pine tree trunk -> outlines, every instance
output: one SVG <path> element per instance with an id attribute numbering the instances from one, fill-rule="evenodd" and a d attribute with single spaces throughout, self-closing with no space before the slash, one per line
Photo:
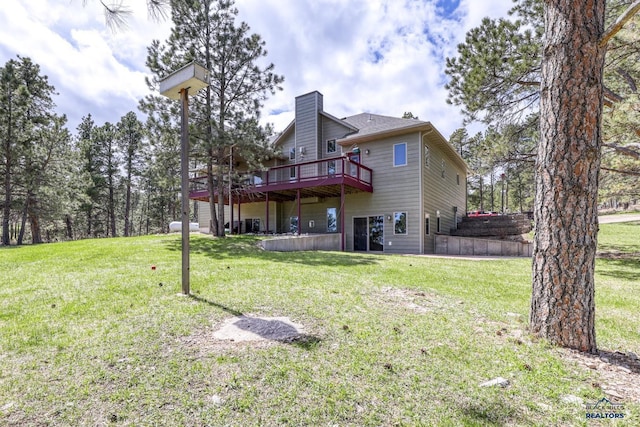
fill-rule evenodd
<path id="1" fill-rule="evenodd" d="M 66 234 L 66 238 L 70 240 L 73 240 L 73 228 L 71 216 L 67 214 L 66 216 L 65 214 Z"/>
<path id="2" fill-rule="evenodd" d="M 225 200 L 224 196 L 225 192 L 225 188 L 223 172 L 222 165 L 224 164 L 225 154 L 224 146 L 218 148 L 218 167 L 216 170 L 217 183 L 218 201 L 218 236 L 223 237 L 225 236 L 225 217 L 224 212 Z M 229 223 L 230 233 L 233 229 L 233 224 Z"/>
<path id="3" fill-rule="evenodd" d="M 600 160 L 601 133 L 600 128 L 603 96 L 602 81 L 605 50 L 597 45 L 604 30 L 605 0 L 545 0 L 546 31 L 543 53 L 540 113 L 540 135 L 536 165 L 535 231 L 530 326 L 533 334 L 547 339 L 553 344 L 590 352 L 597 351 L 595 335 L 594 271 L 598 228 L 597 207 L 598 175 Z"/>
<path id="4" fill-rule="evenodd" d="M 18 234 L 16 238 L 16 243 L 19 247 L 23 244 L 26 227 L 26 223 L 28 214 L 29 206 L 29 199 L 28 197 L 25 201 L 25 202 L 21 217 L 21 225 Z"/>
<path id="5" fill-rule="evenodd" d="M 131 191 L 132 193 L 131 184 L 131 169 L 132 167 L 130 159 L 129 161 L 127 171 L 126 197 L 125 203 L 124 224 L 124 236 L 129 237 L 131 233 L 130 229 L 131 229 L 130 219 L 131 205 Z"/>
<path id="6" fill-rule="evenodd" d="M 210 233 L 215 236 L 219 236 L 219 223 L 216 212 L 215 195 L 216 190 L 214 184 L 213 176 L 212 155 L 210 155 L 207 164 L 207 187 L 209 194 L 210 223 L 209 225 L 210 229 Z"/>
<path id="7" fill-rule="evenodd" d="M 10 138 L 12 138 L 10 128 L 4 148 L 5 152 L 5 160 L 4 189 L 4 199 L 2 225 L 2 244 L 8 247 L 10 243 L 9 222 L 11 211 L 12 196 L 11 191 L 11 161 L 12 163 L 10 148 L 11 150 L 10 142 Z"/>

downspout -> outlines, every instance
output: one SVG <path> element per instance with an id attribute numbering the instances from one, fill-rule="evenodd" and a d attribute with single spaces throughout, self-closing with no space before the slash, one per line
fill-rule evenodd
<path id="1" fill-rule="evenodd" d="M 341 191 L 340 214 L 340 220 L 341 226 L 340 224 L 341 240 L 341 251 L 344 252 L 345 250 L 345 243 L 346 239 L 345 234 L 345 201 L 344 182 L 341 185 Z"/>
<path id="2" fill-rule="evenodd" d="M 266 212 L 265 231 L 265 235 L 268 234 L 269 230 L 269 194 L 270 193 L 266 192 Z"/>
<path id="3" fill-rule="evenodd" d="M 420 131 L 419 138 L 419 166 L 418 170 L 419 180 L 419 189 L 418 189 L 420 197 L 419 196 L 420 204 L 419 226 L 420 240 L 420 253 L 423 254 L 425 253 L 425 238 L 424 229 L 425 225 L 424 223 L 425 211 L 424 207 L 425 203 L 425 198 L 423 192 L 423 176 L 426 171 L 424 169 L 423 159 L 424 153 L 424 145 L 425 143 L 423 139 L 426 135 L 423 135 L 422 131 Z"/>
<path id="4" fill-rule="evenodd" d="M 301 216 L 301 191 L 298 187 L 297 192 L 297 208 L 298 220 L 297 233 L 299 237 L 301 234 L 302 221 Z"/>

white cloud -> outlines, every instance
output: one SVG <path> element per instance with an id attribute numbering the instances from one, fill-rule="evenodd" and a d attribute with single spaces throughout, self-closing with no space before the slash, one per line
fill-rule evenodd
<path id="1" fill-rule="evenodd" d="M 267 61 L 275 64 L 277 73 L 285 76 L 284 88 L 265 102 L 264 120 L 275 124 L 276 130 L 282 130 L 293 117 L 294 97 L 316 89 L 325 95 L 324 106 L 327 111 L 340 117 L 365 111 L 398 116 L 407 110 L 433 123 L 446 137 L 462 123 L 458 108 L 446 105 L 444 58 L 454 55 L 467 30 L 478 25 L 484 16 L 503 17 L 512 4 L 511 0 L 472 1 L 461 0 L 458 8 L 445 16 L 434 0 L 237 0 L 239 19 L 248 23 L 252 32 L 262 35 L 269 53 Z M 0 6 L 0 61 L 2 65 L 17 54 L 32 57 L 60 94 L 56 99 L 59 109 L 70 117 L 70 125 L 74 129 L 81 117 L 91 113 L 98 124 L 105 121 L 115 122 L 128 111 L 137 109 L 137 101 L 148 92 L 144 82 L 146 49 L 153 39 L 165 40 L 169 34 L 170 22 L 158 23 L 148 19 L 145 0 L 125 0 L 133 12 L 128 21 L 128 29 L 112 33 L 104 24 L 103 9 L 97 0 L 88 1 L 84 7 L 82 0 L 3 0 Z M 449 1 L 447 10 L 454 8 L 458 1 Z"/>

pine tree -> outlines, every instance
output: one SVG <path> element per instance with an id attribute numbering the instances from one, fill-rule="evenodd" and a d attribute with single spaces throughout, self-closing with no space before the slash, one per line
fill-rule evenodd
<path id="1" fill-rule="evenodd" d="M 41 185 L 43 173 L 52 152 L 47 152 L 42 143 L 42 136 L 53 121 L 52 111 L 55 106 L 51 98 L 55 89 L 49 84 L 46 76 L 41 75 L 40 67 L 28 58 L 18 57 L 18 60 L 10 60 L 0 71 L 0 153 L 2 158 L 3 186 L 4 195 L 2 229 L 2 244 L 6 245 L 10 243 L 9 223 L 12 209 L 20 210 L 22 219 L 18 241 L 22 244 L 27 216 L 31 217 L 31 227 L 33 242 L 38 243 L 42 241 L 39 224 L 37 192 Z M 16 190 L 22 190 L 19 206 L 14 197 Z"/>
<path id="2" fill-rule="evenodd" d="M 172 18 L 174 25 L 171 35 L 164 46 L 155 41 L 149 49 L 147 64 L 157 78 L 163 77 L 183 64 L 194 60 L 204 65 L 210 71 L 210 84 L 195 100 L 191 109 L 194 124 L 192 134 L 195 149 L 206 169 L 213 231 L 217 236 L 224 236 L 224 206 L 226 189 L 225 178 L 228 174 L 224 171 L 233 162 L 230 158 L 231 148 L 250 162 L 257 162 L 264 149 L 265 131 L 258 126 L 259 109 L 266 95 L 278 89 L 283 78 L 273 73 L 273 63 L 262 68 L 257 63 L 266 55 L 265 44 L 257 34 L 250 34 L 247 23 L 236 24 L 235 20 L 238 12 L 231 0 L 214 0 L 196 1 L 185 0 L 173 2 Z M 153 114 L 168 108 L 167 103 L 149 96 L 142 104 L 143 110 Z M 216 194 L 218 203 L 217 213 L 215 209 Z"/>
<path id="3" fill-rule="evenodd" d="M 134 112 L 130 112 L 123 116 L 117 125 L 119 149 L 122 153 L 125 176 L 124 180 L 125 190 L 124 229 L 124 236 L 127 237 L 131 235 L 132 221 L 131 217 L 132 209 L 132 194 L 134 183 L 134 179 L 140 176 L 142 165 L 143 135 L 143 124 L 138 119 Z"/>
<path id="4" fill-rule="evenodd" d="M 598 226 L 597 210 L 598 178 L 602 137 L 600 124 L 602 116 L 604 95 L 603 73 L 607 40 L 619 30 L 615 24 L 605 31 L 605 1 L 557 0 L 545 6 L 546 32 L 542 73 L 540 136 L 536 166 L 535 233 L 533 267 L 533 287 L 530 320 L 532 332 L 554 343 L 583 351 L 596 352 L 595 319 L 595 292 L 594 273 Z M 640 1 L 636 1 L 621 17 L 622 24 L 640 9 Z M 581 46 L 578 53 L 574 47 Z"/>

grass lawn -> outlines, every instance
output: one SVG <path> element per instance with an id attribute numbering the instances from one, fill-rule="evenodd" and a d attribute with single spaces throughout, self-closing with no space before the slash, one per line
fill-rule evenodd
<path id="1" fill-rule="evenodd" d="M 327 252 L 269 253 L 258 250 L 252 237 L 213 238 L 192 235 L 191 297 L 180 296 L 180 235 L 159 236 L 90 240 L 33 246 L 0 248 L 0 425 L 215 425 L 354 425 L 588 425 L 584 404 L 568 401 L 567 396 L 581 398 L 583 403 L 593 403 L 604 396 L 602 369 L 590 369 L 566 357 L 568 352 L 529 338 L 526 333 L 530 292 L 530 259 L 485 261 Z M 608 352 L 640 353 L 640 223 L 601 224 L 600 245 L 603 255 L 596 264 L 597 345 Z M 305 327 L 306 339 L 292 342 L 237 343 L 214 340 L 213 333 L 225 319 L 235 315 L 286 316 Z M 625 420 L 618 425 L 640 425 L 640 400 L 623 395 Z M 509 380 L 508 387 L 478 387 L 497 376 Z M 623 380 L 640 383 L 640 373 L 631 370 Z"/>

